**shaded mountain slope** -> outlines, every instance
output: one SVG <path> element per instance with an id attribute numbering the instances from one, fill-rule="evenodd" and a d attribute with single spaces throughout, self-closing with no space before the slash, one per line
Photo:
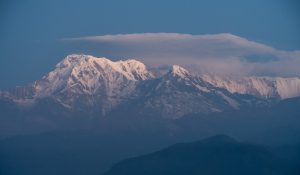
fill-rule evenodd
<path id="1" fill-rule="evenodd" d="M 223 135 L 219 135 L 196 142 L 176 144 L 170 147 L 157 152 L 142 156 L 124 160 L 114 166 L 106 173 L 103 175 L 136 175 L 140 174 L 147 175 L 161 175 L 165 174 L 172 175 L 181 175 L 185 174 L 194 175 L 204 174 L 215 175 L 238 175 L 242 174 L 247 175 L 273 175 L 296 174 L 295 170 L 284 162 L 275 156 L 266 148 L 262 146 L 238 142 L 231 138 Z"/>

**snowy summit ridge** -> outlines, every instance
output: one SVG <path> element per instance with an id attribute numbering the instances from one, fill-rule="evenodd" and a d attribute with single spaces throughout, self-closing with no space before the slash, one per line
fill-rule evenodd
<path id="1" fill-rule="evenodd" d="M 146 66 L 142 63 L 136 60 L 118 61 L 114 62 L 106 58 L 98 58 L 88 55 L 77 55 L 73 54 L 66 57 L 64 60 L 57 64 L 55 70 L 44 76 L 42 80 L 36 82 L 37 95 L 40 96 L 51 95 L 60 91 L 64 91 L 72 89 L 78 89 L 78 93 L 94 93 L 101 87 L 106 84 L 108 88 L 120 81 L 134 81 L 145 80 L 153 77 L 153 75 L 147 71 Z"/>
<path id="2" fill-rule="evenodd" d="M 272 77 L 245 77 L 238 79 L 222 78 L 217 76 L 203 75 L 200 77 L 204 80 L 217 87 L 224 88 L 232 93 L 248 94 L 263 98 L 276 98 L 285 99 L 300 96 L 300 78 L 296 77 L 292 78 Z"/>

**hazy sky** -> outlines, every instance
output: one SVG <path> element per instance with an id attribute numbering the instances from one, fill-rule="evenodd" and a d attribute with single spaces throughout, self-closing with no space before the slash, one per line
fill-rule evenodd
<path id="1" fill-rule="evenodd" d="M 61 42 L 61 38 L 75 38 L 87 36 L 95 36 L 111 34 L 154 33 L 158 32 L 173 33 L 183 33 L 195 35 L 226 33 L 231 33 L 247 39 L 268 45 L 280 50 L 300 50 L 300 3 L 296 0 L 253 0 L 249 1 L 231 0 L 147 0 L 71 0 L 67 1 L 59 0 L 0 0 L 0 20 L 1 24 L 0 31 L 0 51 L 1 55 L 0 62 L 0 88 L 6 88 L 29 83 L 34 80 L 40 78 L 54 67 L 57 62 L 70 53 L 77 52 L 90 53 L 81 45 L 69 45 Z M 117 57 L 113 53 L 113 49 L 106 44 L 103 50 L 110 50 L 95 56 Z"/>

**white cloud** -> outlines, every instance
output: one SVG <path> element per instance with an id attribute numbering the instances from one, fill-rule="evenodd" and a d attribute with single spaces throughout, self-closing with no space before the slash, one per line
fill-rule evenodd
<path id="1" fill-rule="evenodd" d="M 196 35 L 173 33 L 143 33 L 141 34 L 125 34 L 111 35 L 95 36 L 75 38 L 66 38 L 61 40 L 69 44 L 77 43 L 77 47 L 85 46 L 79 49 L 89 48 L 86 50 L 92 52 L 98 56 L 106 56 L 101 54 L 106 53 L 115 57 L 127 58 L 132 57 L 138 58 L 142 61 L 151 66 L 156 66 L 164 64 L 178 64 L 202 72 L 208 72 L 220 74 L 241 75 L 266 75 L 289 76 L 300 76 L 300 51 L 296 51 L 292 52 L 279 50 L 263 44 L 255 42 L 230 34 L 200 35 Z"/>

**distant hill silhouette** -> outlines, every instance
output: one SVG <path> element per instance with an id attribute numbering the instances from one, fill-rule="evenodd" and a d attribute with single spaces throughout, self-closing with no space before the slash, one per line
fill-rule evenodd
<path id="1" fill-rule="evenodd" d="M 112 167 L 111 170 L 102 175 L 286 175 L 297 174 L 296 170 L 290 165 L 281 160 L 271 153 L 268 149 L 263 146 L 239 142 L 230 137 L 223 135 L 219 135 L 199 141 L 190 143 L 179 143 L 157 152 L 142 156 L 124 160 Z"/>

